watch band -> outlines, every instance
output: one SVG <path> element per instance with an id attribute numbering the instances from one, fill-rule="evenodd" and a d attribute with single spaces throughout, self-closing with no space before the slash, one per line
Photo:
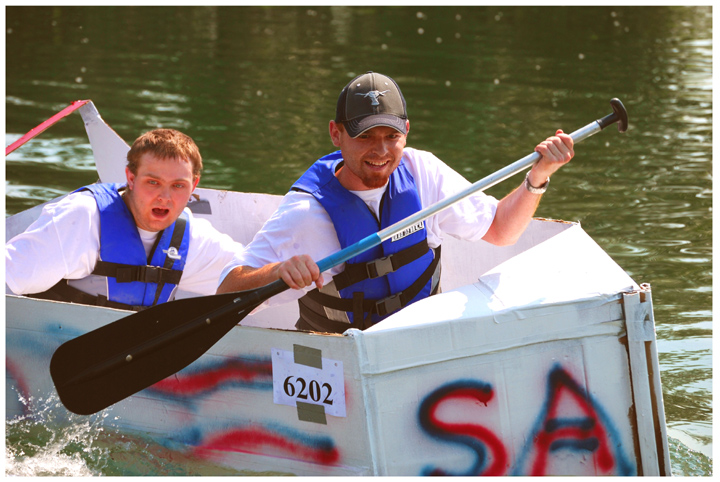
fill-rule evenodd
<path id="1" fill-rule="evenodd" d="M 533 186 L 529 181 L 529 177 L 530 171 L 527 172 L 524 183 L 526 189 L 530 192 L 534 194 L 541 194 L 545 193 L 548 187 L 550 180 L 549 176 L 546 180 L 545 183 L 538 187 Z"/>

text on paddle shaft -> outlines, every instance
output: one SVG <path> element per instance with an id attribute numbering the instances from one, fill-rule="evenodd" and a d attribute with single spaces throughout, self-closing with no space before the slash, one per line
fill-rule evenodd
<path id="1" fill-rule="evenodd" d="M 405 229 L 396 234 L 391 237 L 391 242 L 394 242 L 407 236 L 423 229 L 424 227 L 424 223 L 425 222 L 421 221 L 416 224 Z"/>

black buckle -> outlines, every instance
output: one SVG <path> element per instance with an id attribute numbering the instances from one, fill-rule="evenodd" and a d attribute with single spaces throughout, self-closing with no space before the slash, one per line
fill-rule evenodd
<path id="1" fill-rule="evenodd" d="M 366 270 L 369 278 L 372 279 L 387 275 L 387 274 L 395 271 L 392 262 L 392 255 L 383 258 L 379 258 L 371 262 L 366 263 Z"/>
<path id="2" fill-rule="evenodd" d="M 115 275 L 116 282 L 121 283 L 127 283 L 137 281 L 149 283 L 157 283 L 161 282 L 163 274 L 162 268 L 153 266 L 134 266 L 132 267 L 117 268 Z"/>
<path id="3" fill-rule="evenodd" d="M 156 283 L 160 282 L 161 278 L 161 272 L 160 268 L 152 266 L 139 266 L 138 275 L 139 280 L 149 283 Z"/>
<path id="4" fill-rule="evenodd" d="M 400 296 L 402 295 L 402 291 L 400 293 L 393 295 L 382 300 L 376 303 L 375 307 L 377 312 L 379 316 L 383 317 L 396 311 L 402 308 L 403 306 Z"/>

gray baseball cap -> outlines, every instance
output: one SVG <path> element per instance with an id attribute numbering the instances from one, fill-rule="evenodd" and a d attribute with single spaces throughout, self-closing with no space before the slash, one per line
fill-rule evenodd
<path id="1" fill-rule="evenodd" d="M 344 87 L 338 99 L 335 122 L 342 122 L 350 136 L 354 138 L 369 129 L 378 126 L 387 126 L 395 129 L 403 134 L 407 134 L 407 113 L 405 100 L 396 82 L 390 77 L 370 71 L 355 78 Z"/>

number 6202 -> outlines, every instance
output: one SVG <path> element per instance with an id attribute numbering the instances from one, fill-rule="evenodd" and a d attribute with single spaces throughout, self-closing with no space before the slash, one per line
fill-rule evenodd
<path id="1" fill-rule="evenodd" d="M 332 393 L 332 387 L 328 382 L 321 385 L 319 381 L 313 380 L 307 381 L 301 377 L 288 376 L 283 383 L 284 392 L 290 397 L 294 397 L 298 399 L 305 400 L 309 399 L 315 402 L 332 405 L 333 401 L 331 397 Z"/>

